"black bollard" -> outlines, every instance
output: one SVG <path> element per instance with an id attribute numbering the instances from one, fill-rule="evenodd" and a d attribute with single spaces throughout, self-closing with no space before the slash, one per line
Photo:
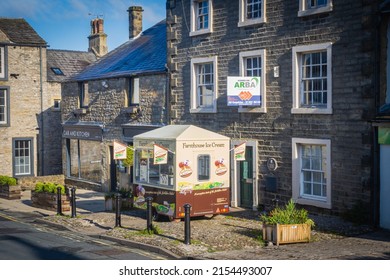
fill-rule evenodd
<path id="1" fill-rule="evenodd" d="M 185 219 L 184 217 L 185 225 L 185 238 L 184 242 L 186 245 L 190 245 L 191 244 L 190 235 L 190 212 L 191 206 L 190 204 L 186 204 L 184 205 L 185 213 Z"/>
<path id="2" fill-rule="evenodd" d="M 62 200 L 61 191 L 61 187 L 57 187 L 57 214 L 59 215 L 63 215 L 62 212 Z"/>
<path id="3" fill-rule="evenodd" d="M 152 231 L 153 230 L 152 221 L 152 199 L 153 201 L 152 197 L 148 197 L 146 198 L 147 206 L 147 229 L 148 231 Z"/>
<path id="4" fill-rule="evenodd" d="M 115 195 L 115 227 L 121 227 L 121 215 L 120 210 L 121 206 L 120 195 L 121 194 L 117 193 Z"/>
<path id="5" fill-rule="evenodd" d="M 76 194 L 75 196 L 76 189 L 77 188 L 73 187 L 71 189 L 71 218 L 76 218 Z"/>

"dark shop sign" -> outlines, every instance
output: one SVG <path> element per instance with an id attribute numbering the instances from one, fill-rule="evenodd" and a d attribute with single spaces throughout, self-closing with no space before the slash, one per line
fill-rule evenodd
<path id="1" fill-rule="evenodd" d="M 78 125 L 74 125 L 72 126 L 63 126 L 63 135 L 62 133 L 63 138 L 79 139 L 86 140 L 101 141 L 102 139 L 102 128 L 99 126 L 90 126 Z"/>

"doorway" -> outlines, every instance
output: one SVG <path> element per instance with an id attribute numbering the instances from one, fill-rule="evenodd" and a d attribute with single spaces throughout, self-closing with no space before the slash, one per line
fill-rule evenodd
<path id="1" fill-rule="evenodd" d="M 247 145 L 245 153 L 245 160 L 237 162 L 239 166 L 240 196 L 240 206 L 245 208 L 249 208 L 253 206 L 253 151 L 253 147 Z"/>
<path id="2" fill-rule="evenodd" d="M 234 160 L 234 156 L 233 155 L 232 165 L 233 167 L 232 174 L 231 205 L 233 207 L 241 207 L 246 208 L 257 209 L 258 202 L 257 169 L 257 141 L 246 141 L 245 156 L 245 160 L 239 161 Z M 239 140 L 232 141 L 233 146 L 242 144 L 245 141 Z"/>
<path id="3" fill-rule="evenodd" d="M 380 147 L 380 227 L 387 229 L 390 229 L 390 203 L 388 203 L 390 200 L 390 145 L 386 145 L 382 144 Z"/>
<path id="4" fill-rule="evenodd" d="M 114 158 L 114 153 L 113 146 L 109 146 L 110 158 L 110 165 L 109 163 L 110 171 L 110 191 L 112 192 L 117 191 L 117 167 L 116 162 Z"/>

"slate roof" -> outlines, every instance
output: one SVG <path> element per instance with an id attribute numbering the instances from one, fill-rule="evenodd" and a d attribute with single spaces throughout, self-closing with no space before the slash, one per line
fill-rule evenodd
<path id="1" fill-rule="evenodd" d="M 2 43 L 11 43 L 19 45 L 28 45 L 47 46 L 47 42 L 41 38 L 33 28 L 23 19 L 1 18 L 0 16 L 0 29 L 5 35 L 10 40 Z"/>
<path id="2" fill-rule="evenodd" d="M 47 77 L 48 81 L 53 82 L 60 82 L 68 80 L 74 75 L 79 73 L 83 70 L 89 65 L 97 60 L 95 55 L 91 52 L 74 51 L 64 50 L 47 49 Z M 52 68 L 57 68 L 62 71 L 63 75 L 57 75 L 53 72 Z"/>
<path id="3" fill-rule="evenodd" d="M 166 71 L 166 20 L 161 21 L 143 32 L 138 36 L 128 41 L 99 59 L 97 62 L 92 64 L 79 74 L 74 76 L 72 80 L 81 81 L 119 77 L 151 73 L 160 73 Z"/>

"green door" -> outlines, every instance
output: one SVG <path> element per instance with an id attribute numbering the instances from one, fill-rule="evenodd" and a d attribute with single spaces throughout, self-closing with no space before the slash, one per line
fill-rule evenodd
<path id="1" fill-rule="evenodd" d="M 247 146 L 245 153 L 245 161 L 239 161 L 240 175 L 239 173 L 240 179 L 240 207 L 251 208 L 253 205 L 253 147 Z"/>

